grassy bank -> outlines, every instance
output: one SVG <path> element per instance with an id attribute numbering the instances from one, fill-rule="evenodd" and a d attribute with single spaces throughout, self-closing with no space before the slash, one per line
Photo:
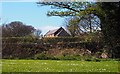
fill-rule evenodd
<path id="1" fill-rule="evenodd" d="M 64 60 L 66 61 L 62 60 L 2 60 L 2 72 L 118 72 L 118 61 L 104 61 L 96 62 L 90 61 L 92 62 L 84 61 L 72 61 Z"/>

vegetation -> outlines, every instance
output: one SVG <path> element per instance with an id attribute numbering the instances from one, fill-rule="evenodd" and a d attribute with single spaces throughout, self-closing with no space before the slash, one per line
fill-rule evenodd
<path id="1" fill-rule="evenodd" d="M 110 72 L 108 73 L 113 72 L 119 72 L 118 69 L 118 62 L 116 61 L 104 61 L 96 62 L 80 61 L 60 61 L 56 60 L 58 61 L 50 60 L 2 60 L 2 72 Z"/>
<path id="2" fill-rule="evenodd" d="M 22 58 L 29 58 L 33 57 L 38 54 L 45 53 L 46 53 L 53 49 L 55 52 L 56 50 L 58 51 L 62 49 L 75 49 L 80 51 L 84 50 L 86 51 L 87 50 L 91 52 L 91 55 L 95 55 L 97 54 L 102 55 L 104 52 L 110 58 L 119 58 L 119 49 L 120 45 L 119 32 L 119 20 L 118 16 L 119 16 L 118 12 L 119 8 L 119 3 L 113 3 L 115 2 L 109 3 L 99 3 L 81 2 L 38 2 L 37 4 L 43 5 L 47 5 L 52 6 L 58 9 L 62 10 L 63 9 L 67 9 L 63 11 L 54 11 L 48 12 L 48 15 L 51 16 L 75 16 L 69 20 L 68 21 L 67 27 L 68 29 L 71 33 L 72 37 L 68 37 L 62 38 L 64 37 L 58 38 L 44 38 L 44 37 L 40 39 L 39 38 L 41 35 L 41 30 L 35 30 L 34 27 L 25 25 L 24 23 L 17 21 L 12 22 L 7 24 L 3 24 L 2 26 L 3 38 L 2 43 L 3 50 L 2 48 L 3 54 L 3 58 L 11 58 L 9 57 L 16 58 L 21 58 L 22 54 L 23 56 Z M 97 28 L 101 28 L 101 31 L 98 31 Z M 93 30 L 96 28 L 96 31 Z M 64 54 L 60 55 L 63 56 Z M 101 24 L 100 22 L 101 20 Z"/>
<path id="3" fill-rule="evenodd" d="M 120 57 L 119 53 L 120 53 L 120 36 L 119 17 L 119 2 L 114 3 L 114 2 L 97 3 L 85 2 L 39 2 L 36 4 L 52 6 L 52 8 L 59 9 L 60 11 L 56 10 L 52 11 L 48 11 L 47 15 L 50 16 L 58 16 L 62 17 L 65 16 L 69 16 L 69 20 L 67 20 L 67 24 L 66 25 L 72 36 L 68 37 L 62 37 L 46 38 L 41 36 L 41 30 L 37 30 L 32 27 L 33 26 L 28 26 L 22 22 L 16 21 L 7 24 L 3 24 L 0 28 L 0 31 L 2 27 L 2 37 L 3 35 L 2 42 L 2 58 L 5 59 L 15 59 L 13 60 L 2 60 L 3 66 L 2 64 L 3 69 L 2 67 L 3 72 L 118 72 L 118 61 Z M 22 59 L 22 60 L 14 60 L 16 59 Z M 30 59 L 29 60 L 24 60 L 23 59 L 24 59 Z M 35 60 L 30 60 L 31 59 L 33 59 Z"/>
<path id="4" fill-rule="evenodd" d="M 120 6 L 120 2 L 115 3 L 117 2 L 109 2 L 107 3 L 102 3 L 98 4 L 102 10 L 102 12 L 103 10 L 105 14 L 104 15 L 102 14 L 103 17 L 101 17 L 101 23 L 102 21 L 101 27 L 102 25 L 102 30 L 105 42 L 106 42 L 106 45 L 110 48 L 110 52 L 109 50 L 110 54 L 111 52 L 112 58 L 120 58 L 120 54 L 119 56 L 120 50 L 119 51 L 120 45 L 120 35 L 119 30 L 120 32 L 119 21 L 119 13 L 118 13 Z"/>
<path id="5" fill-rule="evenodd" d="M 17 21 L 15 21 L 7 24 L 3 24 L 2 27 L 2 36 L 5 37 L 21 37 L 29 35 L 34 32 L 35 28 L 34 30 L 34 27 L 25 25 L 24 23 Z"/>
<path id="6" fill-rule="evenodd" d="M 45 5 L 51 6 L 53 8 L 57 10 L 50 11 L 46 14 L 49 16 L 72 16 L 77 17 L 77 18 L 69 20 L 68 26 L 68 30 L 70 30 L 70 31 L 73 36 L 76 35 L 76 32 L 80 33 L 84 28 L 84 31 L 87 27 L 87 31 L 93 32 L 93 28 L 97 28 L 100 27 L 101 31 L 103 34 L 103 39 L 105 42 L 105 48 L 106 46 L 109 50 L 109 54 L 111 54 L 111 57 L 114 58 L 120 58 L 119 54 L 120 50 L 119 52 L 120 45 L 119 47 L 120 43 L 120 39 L 119 35 L 120 37 L 119 30 L 120 30 L 119 23 L 119 9 L 120 3 L 118 2 L 106 2 L 108 3 L 104 2 L 100 3 L 101 2 L 96 3 L 86 2 L 38 2 L 37 4 L 44 6 Z M 93 21 L 97 23 L 97 24 L 91 22 Z M 98 17 L 94 19 L 93 19 L 94 17 Z M 80 22 L 83 21 L 83 23 Z M 90 32 L 86 32 L 88 33 Z M 64 9 L 66 10 L 63 10 Z M 98 26 L 95 26 L 96 25 Z"/>
<path id="7" fill-rule="evenodd" d="M 7 37 L 2 39 L 2 48 L 3 46 L 2 52 L 3 58 L 16 59 L 39 59 L 42 57 L 38 57 L 39 54 L 46 53 L 44 57 L 43 55 L 42 58 L 49 59 L 61 59 L 59 58 L 54 58 L 56 55 L 62 53 L 60 52 L 64 52 L 60 55 L 58 56 L 63 57 L 66 52 L 66 50 L 68 54 L 65 55 L 69 56 L 70 55 L 69 53 L 71 53 L 71 55 L 73 55 L 74 58 L 77 55 L 81 55 L 86 53 L 87 56 L 87 53 L 85 52 L 89 51 L 91 55 L 98 53 L 96 52 L 101 52 L 101 54 L 99 56 L 103 53 L 103 50 L 102 50 L 104 46 L 103 42 L 101 42 L 99 37 L 96 36 L 96 38 L 89 35 L 90 36 L 85 35 L 87 36 L 84 35 L 83 37 L 68 37 L 64 38 L 66 37 L 49 38 L 45 38 L 39 39 L 39 40 L 33 37 Z M 78 54 L 74 54 L 74 53 L 78 52 L 79 50 L 79 53 Z M 56 52 L 59 51 L 59 53 Z M 51 54 L 50 53 L 52 54 L 50 55 L 47 54 Z M 52 56 L 53 54 L 55 55 L 53 56 Z M 50 52 L 55 52 L 53 53 Z M 45 57 L 47 56 L 48 58 Z M 74 48 L 74 52 L 73 50 Z M 76 59 L 72 59 L 74 60 Z"/>
<path id="8" fill-rule="evenodd" d="M 42 31 L 38 29 L 36 29 L 34 33 L 34 35 L 38 40 L 41 36 Z"/>

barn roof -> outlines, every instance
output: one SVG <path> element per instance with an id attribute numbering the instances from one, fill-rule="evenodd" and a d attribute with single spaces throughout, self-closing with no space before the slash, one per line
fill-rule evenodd
<path id="1" fill-rule="evenodd" d="M 54 33 L 59 29 L 55 29 L 53 30 L 49 30 L 45 35 L 55 34 Z"/>
<path id="2" fill-rule="evenodd" d="M 52 30 L 49 30 L 45 35 L 45 36 L 49 35 L 54 34 L 60 29 L 65 29 L 61 27 L 60 28 Z M 71 35 L 70 33 L 68 33 L 69 32 L 65 30 L 66 32 Z M 57 36 L 60 32 L 61 32 L 62 31 L 58 32 Z"/>

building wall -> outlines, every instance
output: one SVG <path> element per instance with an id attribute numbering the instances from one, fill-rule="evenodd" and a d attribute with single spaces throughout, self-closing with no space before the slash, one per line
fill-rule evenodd
<path id="1" fill-rule="evenodd" d="M 51 35 L 47 35 L 44 37 L 54 37 L 54 34 L 49 34 Z"/>

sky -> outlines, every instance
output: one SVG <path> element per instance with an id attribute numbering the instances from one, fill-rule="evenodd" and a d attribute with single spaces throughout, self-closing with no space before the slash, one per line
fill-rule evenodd
<path id="1" fill-rule="evenodd" d="M 45 34 L 47 31 L 58 28 L 62 26 L 63 26 L 64 18 L 62 18 L 58 16 L 54 16 L 50 17 L 46 15 L 47 11 L 51 10 L 52 9 L 48 6 L 44 6 L 42 7 L 37 5 L 36 2 L 2 2 L 2 9 L 1 11 L 3 12 L 0 12 L 2 15 L 0 15 L 1 18 L 2 16 L 1 20 L 2 18 L 2 22 L 0 22 L 0 24 L 5 23 L 9 23 L 15 21 L 20 21 L 26 24 L 26 25 L 30 25 L 36 28 L 37 29 L 38 29 L 42 30 L 42 34 Z"/>
<path id="2" fill-rule="evenodd" d="M 49 17 L 45 14 L 47 14 L 47 11 L 51 10 L 50 6 L 46 6 L 42 7 L 37 5 L 36 2 L 39 0 L 2 0 L 2 2 L 0 2 L 0 26 L 3 23 L 9 23 L 15 21 L 20 21 L 26 24 L 26 25 L 30 25 L 36 28 L 37 29 L 38 29 L 42 30 L 42 34 L 45 34 L 47 31 L 55 29 L 60 27 L 64 25 L 64 16 L 63 18 L 58 16 L 55 16 Z"/>

